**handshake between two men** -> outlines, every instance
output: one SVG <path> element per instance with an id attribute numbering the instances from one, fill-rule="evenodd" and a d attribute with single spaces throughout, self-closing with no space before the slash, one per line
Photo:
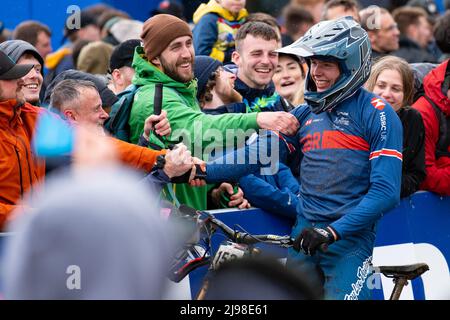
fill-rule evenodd
<path id="1" fill-rule="evenodd" d="M 191 153 L 186 146 L 180 143 L 176 145 L 164 155 L 158 156 L 156 165 L 153 170 L 162 170 L 172 183 L 188 183 L 192 186 L 197 187 L 205 185 L 206 172 L 206 163 L 196 157 L 192 157 Z M 280 132 L 287 135 L 292 135 L 296 133 L 299 126 L 298 121 L 294 115 L 286 112 L 260 112 L 257 116 L 257 123 L 260 128 Z M 244 197 L 243 191 L 239 188 L 228 183 L 222 183 L 211 193 L 213 202 L 216 198 L 220 199 L 219 194 L 229 194 L 228 198 L 224 196 L 229 207 L 247 208 L 251 205 Z M 151 129 L 160 136 L 166 135 L 170 135 L 171 131 L 169 121 L 168 123 L 164 109 L 159 116 L 153 115 L 146 119 L 144 129 L 144 137 L 148 137 Z M 153 129 L 152 123 L 157 123 Z"/>

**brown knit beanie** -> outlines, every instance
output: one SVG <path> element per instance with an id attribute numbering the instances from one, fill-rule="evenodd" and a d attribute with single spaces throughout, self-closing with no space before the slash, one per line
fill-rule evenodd
<path id="1" fill-rule="evenodd" d="M 156 57 L 158 57 L 174 39 L 183 36 L 188 36 L 192 37 L 192 33 L 188 24 L 184 21 L 172 15 L 166 14 L 159 14 L 145 21 L 141 35 L 143 41 L 145 53 L 149 61 Z"/>

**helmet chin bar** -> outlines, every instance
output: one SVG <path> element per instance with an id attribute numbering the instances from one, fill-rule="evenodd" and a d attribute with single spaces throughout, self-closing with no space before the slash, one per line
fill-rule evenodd
<path id="1" fill-rule="evenodd" d="M 341 74 L 335 83 L 331 87 L 324 91 L 319 93 L 309 71 L 306 77 L 305 86 L 305 100 L 310 104 L 311 110 L 315 113 L 319 113 L 332 110 L 338 104 L 354 94 L 365 82 L 370 74 L 371 64 L 371 45 L 366 31 L 356 22 L 350 17 L 344 17 L 339 19 L 328 21 L 321 21 L 309 29 L 304 36 L 292 44 L 286 47 L 276 50 L 279 52 L 284 52 L 297 55 L 306 58 L 309 67 L 311 64 L 311 59 L 314 58 L 324 61 L 333 61 L 338 63 Z"/>
<path id="2" fill-rule="evenodd" d="M 305 79 L 305 92 L 309 92 L 311 94 L 305 96 L 305 101 L 309 104 L 310 108 L 313 113 L 318 114 L 325 111 L 330 111 L 334 108 L 337 103 L 333 101 L 335 101 L 342 92 L 343 91 L 335 91 L 333 87 L 337 86 L 342 79 L 342 73 L 333 85 L 329 88 L 322 92 L 317 92 L 317 87 L 308 70 L 308 73 Z"/>
<path id="3" fill-rule="evenodd" d="M 338 99 L 342 93 L 343 92 L 340 91 L 333 93 L 325 98 L 317 101 L 315 100 L 311 100 L 305 97 L 305 101 L 307 101 L 310 108 L 313 113 L 318 114 L 319 114 L 326 111 L 328 112 L 334 109 L 338 102 L 337 101 L 341 102 L 342 101 L 346 99 Z"/>

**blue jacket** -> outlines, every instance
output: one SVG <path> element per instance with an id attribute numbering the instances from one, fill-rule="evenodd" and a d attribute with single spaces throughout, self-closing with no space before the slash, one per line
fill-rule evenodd
<path id="1" fill-rule="evenodd" d="M 231 181 L 247 174 L 257 172 L 263 164 L 260 152 L 256 150 L 270 146 L 271 150 L 278 144 L 279 160 L 289 164 L 300 157 L 300 176 L 301 180 L 300 195 L 297 211 L 298 217 L 303 217 L 311 221 L 326 221 L 343 239 L 348 235 L 372 228 L 382 214 L 393 208 L 400 201 L 400 193 L 402 166 L 402 124 L 392 107 L 376 96 L 361 88 L 330 112 L 314 114 L 307 105 L 300 106 L 292 111 L 300 123 L 300 128 L 295 137 L 276 136 L 270 133 L 259 138 L 256 142 L 238 150 L 234 155 L 248 159 L 245 165 L 229 164 L 220 159 L 225 165 L 210 163 L 207 167 L 207 181 L 226 180 Z"/>
<path id="2" fill-rule="evenodd" d="M 266 211 L 285 216 L 295 219 L 297 215 L 297 211 L 298 199 L 300 190 L 300 186 L 298 180 L 293 175 L 289 167 L 281 163 L 280 162 L 278 173 L 274 175 L 257 173 L 248 175 L 239 179 L 239 184 L 244 193 L 245 197 L 252 205 L 260 208 Z"/>
<path id="3" fill-rule="evenodd" d="M 239 184 L 244 192 L 244 196 L 252 205 L 273 213 L 284 215 L 295 219 L 296 215 L 296 207 L 298 202 L 299 184 L 297 180 L 292 174 L 291 170 L 286 166 L 280 163 L 280 168 L 278 173 L 274 175 L 266 175 L 254 174 L 244 177 L 239 180 Z M 214 109 L 201 109 L 205 113 L 218 115 L 228 113 L 247 113 L 248 105 L 244 103 L 234 103 L 221 106 Z M 240 86 L 243 92 L 245 92 L 252 101 L 256 101 L 258 96 L 263 96 L 266 94 L 270 94 L 274 95 L 274 88 L 273 83 L 265 90 L 252 89 L 241 82 Z M 271 199 L 270 203 L 266 199 Z M 275 109 L 279 106 L 277 103 Z M 262 110 L 265 111 L 273 111 L 271 110 Z M 216 156 L 215 153 L 212 157 Z"/>

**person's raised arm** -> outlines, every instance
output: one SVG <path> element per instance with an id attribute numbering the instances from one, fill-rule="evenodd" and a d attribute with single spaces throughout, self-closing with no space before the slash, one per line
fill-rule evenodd
<path id="1" fill-rule="evenodd" d="M 264 168 L 264 173 L 276 174 L 278 171 L 278 166 L 279 162 L 286 162 L 288 155 L 299 156 L 295 143 L 298 139 L 292 138 L 292 142 L 287 140 L 284 136 L 268 131 L 258 136 L 255 134 L 255 140 L 250 142 L 246 146 L 226 154 L 222 157 L 207 163 L 206 168 L 206 181 L 209 183 L 215 183 L 224 181 L 231 182 L 236 182 L 242 177 L 246 175 L 255 173 Z"/>

